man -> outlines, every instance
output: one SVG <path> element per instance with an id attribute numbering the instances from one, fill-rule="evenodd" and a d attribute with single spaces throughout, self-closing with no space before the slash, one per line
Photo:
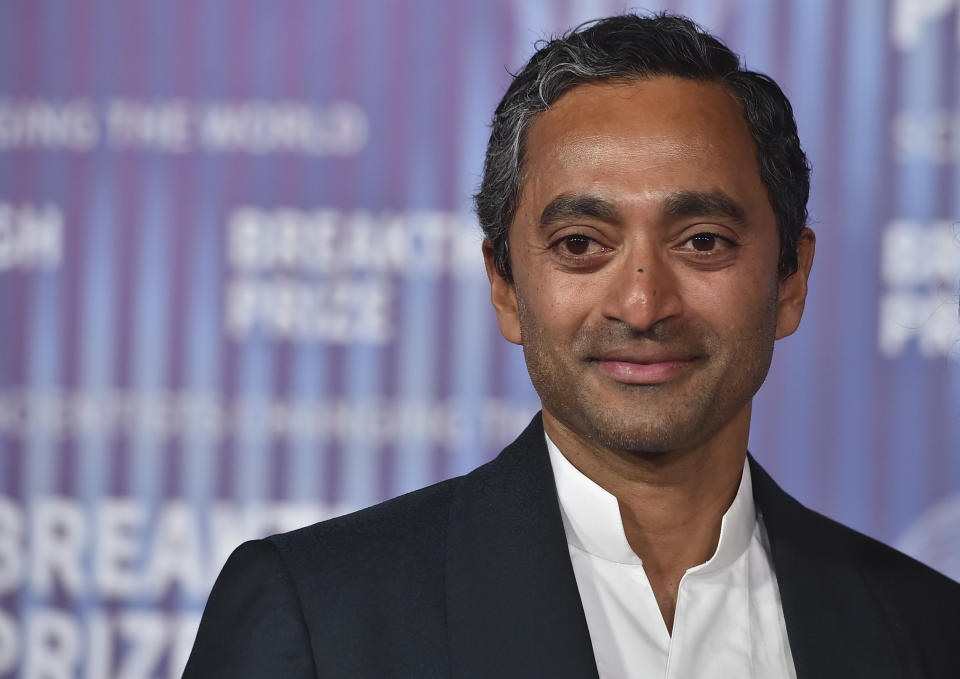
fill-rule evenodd
<path id="1" fill-rule="evenodd" d="M 772 80 L 740 68 L 737 56 L 685 19 L 628 15 L 601 21 L 542 47 L 513 82 L 496 112 L 477 208 L 486 237 L 483 250 L 500 328 L 507 340 L 521 345 L 544 411 L 496 460 L 469 474 L 339 519 L 241 546 L 228 562 L 210 597 L 186 675 L 246 677 L 893 677 L 960 676 L 960 586 L 905 556 L 798 505 L 747 454 L 751 401 L 767 373 L 775 340 L 793 333 L 802 315 L 816 239 L 805 223 L 809 173 L 789 104 Z"/>

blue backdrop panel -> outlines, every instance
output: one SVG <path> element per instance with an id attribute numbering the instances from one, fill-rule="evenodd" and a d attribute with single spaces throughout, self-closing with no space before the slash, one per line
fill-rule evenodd
<path id="1" fill-rule="evenodd" d="M 471 469 L 512 439 L 538 407 L 520 352 L 500 338 L 492 314 L 469 197 L 477 186 L 491 112 L 535 41 L 586 20 L 624 10 L 624 3 L 601 0 L 456 2 L 437 0 L 74 2 L 21 0 L 0 7 L 0 676 L 47 677 L 179 676 L 209 587 L 229 551 L 240 541 L 345 512 Z M 755 404 L 751 451 L 802 501 L 960 578 L 960 71 L 960 3 L 954 0 L 678 0 L 647 5 L 688 14 L 727 40 L 751 68 L 772 74 L 790 95 L 813 167 L 811 214 L 819 240 L 806 316 L 798 334 L 778 344 L 771 373 Z"/>

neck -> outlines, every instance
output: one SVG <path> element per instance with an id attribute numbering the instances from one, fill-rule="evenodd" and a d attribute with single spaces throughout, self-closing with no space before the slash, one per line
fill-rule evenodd
<path id="1" fill-rule="evenodd" d="M 568 460 L 585 475 L 617 498 L 626 538 L 632 549 L 642 561 L 668 629 L 672 630 L 673 615 L 680 579 L 687 570 L 709 560 L 718 546 L 722 518 L 737 493 L 745 460 L 750 416 L 750 404 L 705 442 L 684 449 L 652 455 L 606 448 L 581 437 L 545 411 L 543 417 L 547 433 Z"/>

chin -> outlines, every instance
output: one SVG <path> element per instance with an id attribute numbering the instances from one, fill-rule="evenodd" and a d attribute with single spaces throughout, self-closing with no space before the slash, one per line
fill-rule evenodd
<path id="1" fill-rule="evenodd" d="M 669 453 L 689 446 L 695 443 L 690 437 L 677 436 L 675 432 L 661 432 L 644 430 L 640 432 L 634 430 L 618 431 L 607 430 L 596 437 L 597 443 L 607 448 L 625 451 L 645 457 L 659 457 Z"/>
<path id="2" fill-rule="evenodd" d="M 705 437 L 704 433 L 709 430 L 708 424 L 699 419 L 695 422 L 674 420 L 670 422 L 630 422 L 628 417 L 618 417 L 615 412 L 608 411 L 600 415 L 588 419 L 587 428 L 591 431 L 593 439 L 604 447 L 626 451 L 637 454 L 657 456 L 694 445 Z"/>

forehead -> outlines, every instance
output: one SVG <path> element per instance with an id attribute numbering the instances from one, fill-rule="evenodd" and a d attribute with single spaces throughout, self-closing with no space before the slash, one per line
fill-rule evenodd
<path id="1" fill-rule="evenodd" d="M 727 87 L 719 83 L 671 77 L 656 77 L 647 79 L 579 85 L 564 94 L 533 122 L 526 141 L 523 194 L 542 194 L 562 183 L 565 191 L 623 184 L 635 191 L 686 188 L 722 189 L 749 198 L 767 199 L 759 174 L 754 143 L 739 100 Z"/>

